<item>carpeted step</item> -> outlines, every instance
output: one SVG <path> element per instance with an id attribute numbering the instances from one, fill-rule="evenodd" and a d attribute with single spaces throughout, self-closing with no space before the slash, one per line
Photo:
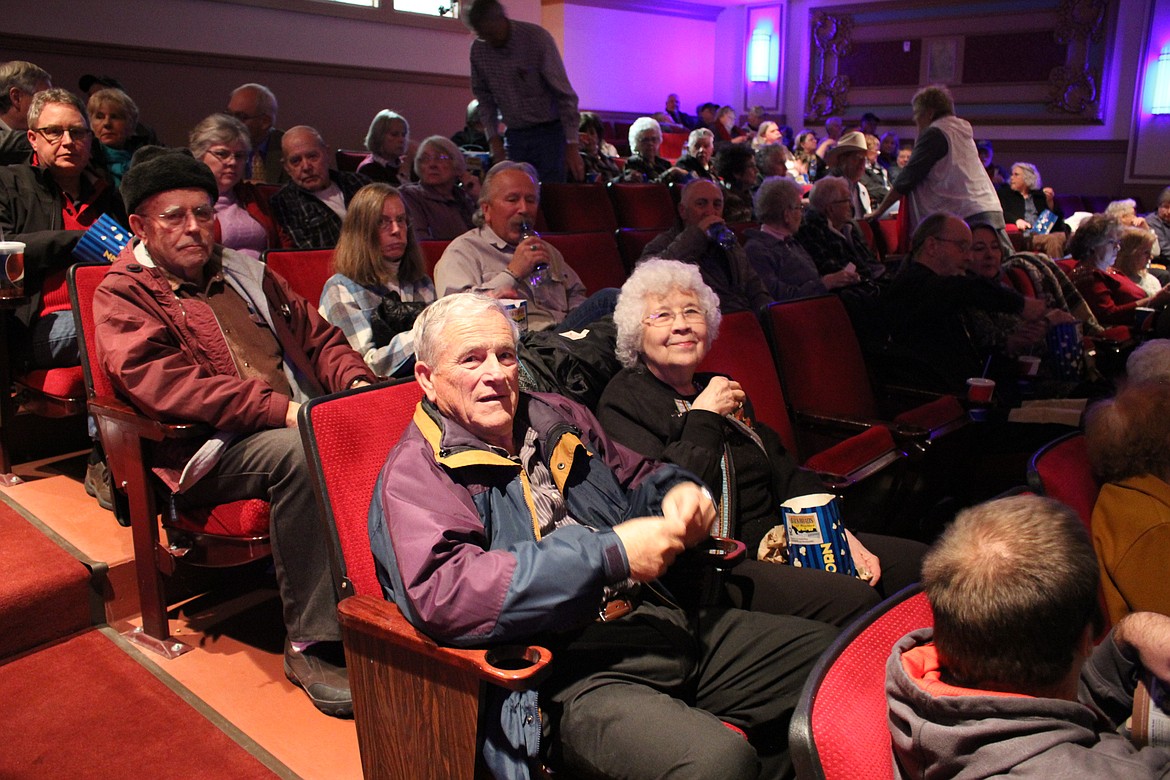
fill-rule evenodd
<path id="1" fill-rule="evenodd" d="M 91 607 L 90 570 L 5 503 L 0 503 L 0 549 L 3 553 L 0 569 L 0 659 L 74 633 L 92 624 Z"/>
<path id="2" fill-rule="evenodd" d="M 212 712 L 201 714 L 119 645 L 111 629 L 94 629 L 0 664 L 0 700 L 5 708 L 3 716 L 4 747 L 0 752 L 0 778 L 104 778 L 146 776 L 242 780 L 274 777 L 274 772 L 232 738 L 246 739 Z M 281 767 L 272 757 L 257 747 L 257 754 Z"/>

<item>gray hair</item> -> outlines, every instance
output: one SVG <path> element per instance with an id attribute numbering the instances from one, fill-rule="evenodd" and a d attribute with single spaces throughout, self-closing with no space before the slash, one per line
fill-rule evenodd
<path id="1" fill-rule="evenodd" d="M 755 152 L 757 167 L 765 177 L 787 175 L 786 163 L 793 158 L 792 153 L 781 143 L 761 145 Z M 773 167 L 779 164 L 785 166 L 784 173 L 775 172 Z"/>
<path id="2" fill-rule="evenodd" d="M 924 218 L 915 229 L 911 236 L 909 253 L 911 257 L 916 257 L 925 245 L 927 239 L 939 236 L 951 220 L 963 221 L 959 216 L 949 212 L 942 211 L 933 213 Z"/>
<path id="3" fill-rule="evenodd" d="M 697 266 L 675 260 L 652 257 L 640 262 L 622 286 L 613 315 L 614 322 L 617 330 L 615 352 L 620 363 L 627 368 L 637 365 L 642 354 L 642 347 L 646 299 L 649 295 L 663 296 L 674 290 L 695 292 L 705 313 L 707 326 L 706 347 L 710 346 L 717 337 L 722 317 L 717 294 L 704 282 Z"/>
<path id="4" fill-rule="evenodd" d="M 850 190 L 850 184 L 844 177 L 836 176 L 827 176 L 818 180 L 813 186 L 809 194 L 810 207 L 824 215 L 829 202 L 833 197 L 835 190 L 839 189 L 848 194 Z"/>
<path id="5" fill-rule="evenodd" d="M 52 104 L 59 104 L 71 106 L 81 114 L 83 123 L 88 127 L 90 126 L 89 118 L 86 108 L 78 98 L 66 89 L 60 88 L 51 88 L 35 94 L 30 105 L 27 116 L 29 128 L 36 128 L 39 117 L 45 106 Z"/>
<path id="6" fill-rule="evenodd" d="M 793 206 L 799 205 L 802 195 L 802 188 L 794 180 L 781 176 L 771 176 L 766 178 L 757 191 L 755 197 L 755 209 L 758 219 L 765 224 L 773 224 L 782 222 L 785 210 Z"/>
<path id="7" fill-rule="evenodd" d="M 511 318 L 498 300 L 480 293 L 455 293 L 441 298 L 427 306 L 417 317 L 412 330 L 416 361 L 434 367 L 446 345 L 442 337 L 448 323 L 456 319 L 478 320 L 492 312 L 500 314 L 509 324 L 515 345 L 519 340 L 519 331 L 516 322 Z"/>
<path id="8" fill-rule="evenodd" d="M 1158 197 L 1156 206 L 1160 207 L 1165 204 L 1170 203 L 1170 186 L 1169 186 L 1162 190 Z"/>
<path id="9" fill-rule="evenodd" d="M 483 205 L 491 201 L 496 186 L 495 181 L 498 176 L 504 172 L 511 170 L 520 170 L 531 178 L 536 187 L 537 202 L 539 203 L 540 193 L 539 173 L 530 163 L 505 160 L 493 166 L 488 172 L 482 184 L 478 201 L 478 206 L 473 217 L 473 223 L 480 228 L 485 224 L 483 213 Z"/>
<path id="10" fill-rule="evenodd" d="M 125 116 L 128 127 L 132 130 L 137 124 L 139 116 L 139 110 L 136 104 L 123 90 L 115 88 L 104 88 L 93 93 L 89 98 L 87 104 L 87 112 L 91 115 L 106 104 L 112 105 Z"/>
<path id="11" fill-rule="evenodd" d="M 382 140 L 389 130 L 391 125 L 396 122 L 401 123 L 405 130 L 405 136 L 409 141 L 409 124 L 403 116 L 389 109 L 384 109 L 376 114 L 371 123 L 365 138 L 364 144 L 366 149 L 376 153 L 381 147 Z"/>
<path id="12" fill-rule="evenodd" d="M 1133 199 L 1121 199 L 1109 203 L 1104 212 L 1107 215 L 1119 220 L 1125 216 L 1136 214 L 1136 201 Z"/>
<path id="13" fill-rule="evenodd" d="M 695 147 L 699 141 L 705 138 L 709 138 L 714 139 L 714 134 L 710 129 L 703 127 L 692 130 L 687 139 L 687 150 L 693 153 Z"/>
<path id="14" fill-rule="evenodd" d="M 1166 384 L 1170 384 L 1170 340 L 1164 339 L 1150 339 L 1134 350 L 1126 361 L 1126 373 L 1128 382 L 1142 382 L 1159 381 Z"/>
<path id="15" fill-rule="evenodd" d="M 275 94 L 267 87 L 258 83 L 247 83 L 238 87 L 232 91 L 231 96 L 233 97 L 237 94 L 244 91 L 251 91 L 257 93 L 257 108 L 261 113 L 269 116 L 274 124 L 277 118 L 278 104 Z"/>
<path id="16" fill-rule="evenodd" d="M 449 156 L 455 171 L 459 177 L 466 172 L 466 161 L 460 149 L 449 138 L 438 135 L 433 135 L 426 138 L 420 143 L 414 158 L 413 169 L 416 175 L 421 175 L 421 165 L 420 158 L 427 147 L 436 147 Z"/>
<path id="17" fill-rule="evenodd" d="M 1033 164 L 1028 162 L 1016 162 L 1011 165 L 1009 170 L 1020 169 L 1022 173 L 1022 178 L 1025 185 L 1029 190 L 1039 190 L 1042 186 L 1042 182 L 1040 174 L 1037 167 Z"/>
<path id="18" fill-rule="evenodd" d="M 632 151 L 636 151 L 637 139 L 646 132 L 652 130 L 661 138 L 662 134 L 661 127 L 658 121 L 649 116 L 644 116 L 635 120 L 631 125 L 628 132 L 628 140 Z"/>
<path id="19" fill-rule="evenodd" d="M 766 132 L 770 129 L 774 127 L 778 129 L 779 125 L 775 121 L 768 120 L 760 123 L 758 128 L 756 137 L 752 139 L 752 146 L 755 151 L 772 144 L 764 140 Z"/>
<path id="20" fill-rule="evenodd" d="M 10 90 L 15 87 L 23 92 L 34 94 L 38 83 L 43 82 L 51 82 L 51 77 L 48 72 L 32 63 L 27 61 L 14 60 L 0 64 L 0 113 L 4 113 L 11 109 L 13 105 L 9 95 Z"/>
<path id="21" fill-rule="evenodd" d="M 248 129 L 241 121 L 228 114 L 215 113 L 202 120 L 189 132 L 188 147 L 195 159 L 201 159 L 211 146 L 221 144 L 241 143 L 247 153 L 251 153 L 251 141 Z"/>

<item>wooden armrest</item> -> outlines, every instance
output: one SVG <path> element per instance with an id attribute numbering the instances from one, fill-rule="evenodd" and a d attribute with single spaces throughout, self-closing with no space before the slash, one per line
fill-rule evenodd
<path id="1" fill-rule="evenodd" d="M 88 404 L 89 412 L 98 418 L 99 424 L 103 421 L 118 428 L 123 432 L 153 441 L 168 439 L 192 438 L 198 436 L 207 436 L 208 426 L 196 423 L 165 423 L 148 418 L 128 403 L 113 397 L 103 396 L 89 399 Z"/>
<path id="2" fill-rule="evenodd" d="M 369 595 L 356 595 L 342 600 L 338 608 L 340 622 L 347 629 L 361 633 L 366 636 L 432 659 L 438 663 L 475 674 L 485 681 L 510 690 L 528 690 L 540 684 L 550 671 L 552 652 L 540 646 L 505 645 L 486 649 L 467 649 L 442 646 L 421 632 L 407 621 L 395 604 Z"/>

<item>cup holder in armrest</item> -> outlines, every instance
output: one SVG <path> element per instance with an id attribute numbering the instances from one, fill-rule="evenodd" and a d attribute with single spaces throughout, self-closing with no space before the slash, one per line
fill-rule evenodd
<path id="1" fill-rule="evenodd" d="M 742 542 L 730 538 L 713 536 L 698 545 L 696 549 L 705 555 L 708 560 L 713 563 L 716 568 L 721 569 L 729 568 L 737 564 L 745 557 L 746 547 Z"/>
<path id="2" fill-rule="evenodd" d="M 541 664 L 547 662 L 546 652 L 541 647 L 518 645 L 507 645 L 490 649 L 485 653 L 484 660 L 493 667 L 507 671 L 522 671 Z"/>

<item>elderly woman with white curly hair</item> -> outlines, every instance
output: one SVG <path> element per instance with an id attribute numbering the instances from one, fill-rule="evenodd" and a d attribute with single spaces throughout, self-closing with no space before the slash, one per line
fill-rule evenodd
<path id="1" fill-rule="evenodd" d="M 1016 162 L 1012 164 L 1008 182 L 997 187 L 996 192 L 1003 210 L 1005 223 L 1011 225 L 1022 231 L 1032 230 L 1043 211 L 1051 211 L 1058 216 L 1058 220 L 1051 229 L 1068 233 L 1068 228 L 1062 223 L 1055 201 L 1055 195 L 1052 187 L 1043 187 L 1040 173 L 1034 164 L 1026 162 Z"/>
<path id="2" fill-rule="evenodd" d="M 468 179 L 466 162 L 460 149 L 449 139 L 435 134 L 423 140 L 414 159 L 413 169 L 420 182 L 403 185 L 398 191 L 407 209 L 415 235 L 420 240 L 451 240 L 474 227 L 473 218 L 476 208 L 475 197 L 464 187 Z"/>
<path id="3" fill-rule="evenodd" d="M 662 140 L 662 133 L 660 123 L 651 117 L 643 116 L 634 121 L 628 132 L 629 145 L 632 153 L 623 169 L 622 180 L 630 182 L 656 182 L 673 167 L 669 161 L 658 156 Z"/>
<path id="4" fill-rule="evenodd" d="M 680 465 L 698 475 L 719 499 L 718 534 L 745 541 L 749 556 L 727 581 L 729 597 L 739 606 L 775 614 L 791 614 L 843 626 L 888 594 L 917 579 L 924 546 L 916 542 L 866 534 L 846 533 L 858 568 L 868 573 L 866 580 L 760 560 L 768 555 L 767 532 L 784 522 L 778 505 L 790 497 L 827 491 L 816 474 L 800 469 L 772 429 L 754 419 L 751 402 L 734 378 L 697 371 L 718 334 L 721 318 L 718 296 L 704 282 L 695 265 L 653 257 L 640 263 L 623 287 L 613 316 L 617 328 L 616 353 L 624 368 L 610 381 L 599 403 L 598 417 L 611 438 L 648 457 Z"/>

